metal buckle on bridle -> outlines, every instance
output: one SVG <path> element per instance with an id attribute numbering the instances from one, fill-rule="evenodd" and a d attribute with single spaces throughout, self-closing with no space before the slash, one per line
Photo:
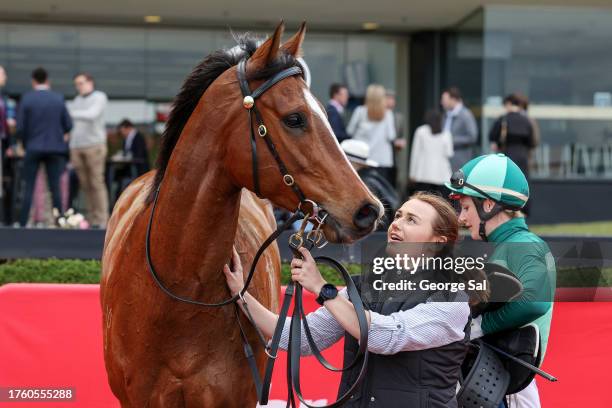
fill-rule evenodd
<path id="1" fill-rule="evenodd" d="M 276 359 L 278 356 L 278 351 L 276 355 L 274 355 L 270 354 L 269 351 L 271 348 L 269 346 L 265 346 L 267 347 L 264 347 L 264 351 L 267 356 L 272 359 Z"/>
<path id="2" fill-rule="evenodd" d="M 285 174 L 283 177 L 283 182 L 288 186 L 293 186 L 295 183 L 294 177 L 289 174 Z"/>
<path id="3" fill-rule="evenodd" d="M 310 213 L 306 213 L 301 223 L 299 230 L 292 234 L 289 238 L 289 245 L 293 247 L 297 250 L 303 246 L 304 240 L 303 238 L 305 229 L 308 223 L 310 217 Z"/>
<path id="4" fill-rule="evenodd" d="M 329 213 L 324 212 L 323 217 L 316 216 L 314 219 L 317 223 L 316 229 L 312 230 L 307 233 L 306 238 L 308 240 L 316 247 L 320 249 L 326 246 L 328 242 L 325 237 L 321 229 Z"/>
<path id="5" fill-rule="evenodd" d="M 321 229 L 328 215 L 326 211 L 320 208 L 318 204 L 313 201 L 308 199 L 305 199 L 299 203 L 297 211 L 302 211 L 302 204 L 311 204 L 311 209 L 306 210 L 307 215 L 302 222 L 300 230 L 293 235 L 290 238 L 289 243 L 299 248 L 303 245 L 305 226 L 309 222 L 316 226 L 314 229 L 307 232 L 305 238 L 311 244 L 310 247 L 315 247 L 320 249 L 327 245 L 327 241 Z"/>
<path id="6" fill-rule="evenodd" d="M 304 200 L 300 201 L 297 207 L 296 212 L 302 211 L 303 213 L 308 214 L 313 217 L 317 217 L 319 213 L 320 208 L 317 203 L 312 200 L 308 199 L 302 199 Z M 311 208 L 302 208 L 303 203 L 304 204 L 310 204 Z"/>
<path id="7" fill-rule="evenodd" d="M 264 124 L 260 124 L 258 127 L 258 133 L 260 137 L 265 137 L 267 134 L 267 129 L 265 125 Z"/>

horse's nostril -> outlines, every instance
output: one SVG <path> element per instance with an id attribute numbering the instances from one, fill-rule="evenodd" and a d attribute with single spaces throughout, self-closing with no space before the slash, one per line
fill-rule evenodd
<path id="1" fill-rule="evenodd" d="M 377 219 L 379 214 L 378 215 L 379 208 L 371 204 L 366 204 L 361 207 L 355 214 L 353 218 L 354 224 L 360 229 L 367 229 L 371 228 Z"/>

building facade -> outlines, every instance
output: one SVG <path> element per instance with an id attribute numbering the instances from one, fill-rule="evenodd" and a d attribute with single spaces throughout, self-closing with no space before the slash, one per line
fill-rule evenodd
<path id="1" fill-rule="evenodd" d="M 379 83 L 396 92 L 399 110 L 406 118 L 407 139 L 422 120 L 426 110 L 439 105 L 440 92 L 447 86 L 459 86 L 479 123 L 481 153 L 489 150 L 488 136 L 492 122 L 503 113 L 502 101 L 505 95 L 518 91 L 531 99 L 529 113 L 538 123 L 541 135 L 539 145 L 533 153 L 531 170 L 534 202 L 533 217 L 535 221 L 546 222 L 612 219 L 612 211 L 593 202 L 612 200 L 612 54 L 609 43 L 612 36 L 612 8 L 595 8 L 583 6 L 509 6 L 485 5 L 448 28 L 415 29 L 382 33 L 314 29 L 309 32 L 304 47 L 304 55 L 311 71 L 313 92 L 324 103 L 328 98 L 328 86 L 334 82 L 346 83 L 351 93 L 353 106 L 361 102 L 368 83 Z M 75 23 L 0 22 L 0 64 L 6 68 L 10 79 L 5 92 L 16 98 L 30 87 L 30 72 L 37 66 L 47 67 L 54 88 L 70 99 L 75 94 L 71 79 L 76 72 L 87 71 L 95 77 L 97 87 L 107 93 L 111 101 L 109 112 L 111 124 L 127 113 L 138 123 L 155 122 L 158 106 L 167 106 L 179 89 L 183 79 L 204 56 L 215 49 L 234 46 L 235 42 L 229 29 L 115 25 Z M 397 156 L 399 188 L 404 189 L 408 179 L 407 150 Z"/>

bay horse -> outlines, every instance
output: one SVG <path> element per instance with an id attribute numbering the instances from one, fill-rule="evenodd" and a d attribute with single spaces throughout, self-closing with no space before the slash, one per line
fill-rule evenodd
<path id="1" fill-rule="evenodd" d="M 222 268 L 231 258 L 232 245 L 236 247 L 247 271 L 258 248 L 276 226 L 269 201 L 292 212 L 300 203 L 294 192 L 279 174 L 278 164 L 261 136 L 255 139 L 256 161 L 251 156 L 251 125 L 237 76 L 237 65 L 246 59 L 246 79 L 253 90 L 271 77 L 300 64 L 298 59 L 305 32 L 305 24 L 282 46 L 283 22 L 263 44 L 247 35 L 239 39 L 239 46 L 229 50 L 218 50 L 204 59 L 187 78 L 175 100 L 161 143 L 157 169 L 143 175 L 127 187 L 115 206 L 107 227 L 102 262 L 101 293 L 104 357 L 110 388 L 123 407 L 253 407 L 256 403 L 256 393 L 243 352 L 234 307 L 204 308 L 176 301 L 161 291 L 152 278 L 146 262 L 145 239 L 150 215 L 150 257 L 163 284 L 176 294 L 206 302 L 218 302 L 229 297 Z M 361 181 L 341 150 L 320 104 L 311 93 L 300 75 L 291 75 L 276 83 L 257 99 L 257 107 L 277 152 L 305 196 L 317 203 L 328 215 L 322 231 L 330 242 L 352 242 L 373 231 L 383 212 L 382 206 Z M 280 289 L 280 260 L 278 246 L 268 247 L 258 265 L 249 292 L 271 310 L 277 311 Z M 249 339 L 256 344 L 256 331 L 244 320 Z M 258 366 L 261 372 L 265 356 L 260 347 L 256 350 Z M 262 200 L 249 191 L 258 190 Z"/>

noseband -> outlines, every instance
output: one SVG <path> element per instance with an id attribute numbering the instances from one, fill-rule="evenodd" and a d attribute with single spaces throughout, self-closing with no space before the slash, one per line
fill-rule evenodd
<path id="1" fill-rule="evenodd" d="M 287 286 L 276 328 L 269 345 L 256 324 L 243 297 L 249 286 L 260 258 L 267 247 L 276 240 L 281 233 L 291 227 L 295 221 L 302 218 L 301 228 L 290 237 L 289 244 L 295 255 L 301 258 L 298 249 L 303 246 L 311 250 L 314 246 L 321 248 L 327 243 L 321 229 L 328 214 L 313 201 L 307 198 L 285 165 L 269 135 L 261 114 L 255 104 L 257 98 L 283 79 L 302 74 L 302 69 L 296 66 L 285 69 L 264 82 L 255 91 L 251 92 L 246 75 L 246 58 L 238 62 L 237 71 L 238 82 L 243 96 L 243 107 L 248 110 L 252 159 L 253 184 L 254 192 L 262 199 L 258 173 L 257 136 L 265 141 L 267 147 L 276 162 L 284 184 L 292 189 L 299 201 L 297 208 L 290 218 L 267 238 L 256 253 L 242 290 L 231 298 L 217 303 L 208 303 L 176 295 L 164 285 L 154 267 L 151 257 L 150 243 L 151 229 L 162 182 L 156 189 L 146 232 L 145 250 L 148 268 L 155 283 L 167 295 L 177 301 L 205 307 L 217 307 L 234 304 L 246 357 L 253 375 L 260 405 L 267 405 L 273 369 L 279 346 L 281 336 L 291 300 L 295 297 L 295 303 L 289 337 L 287 369 L 288 392 L 287 407 L 297 407 L 294 397 L 294 391 L 304 406 L 310 407 L 301 394 L 299 373 L 301 346 L 301 329 L 303 325 L 307 340 L 314 355 L 325 368 L 334 371 L 345 371 L 361 363 L 361 369 L 358 377 L 348 391 L 335 402 L 324 407 L 338 407 L 348 400 L 364 378 L 368 359 L 367 344 L 368 335 L 367 320 L 359 292 L 344 266 L 331 258 L 320 256 L 314 259 L 327 264 L 341 273 L 346 283 L 350 301 L 354 304 L 360 327 L 359 349 L 353 361 L 343 368 L 335 368 L 323 356 L 314 342 L 307 321 L 302 302 L 302 286 L 292 281 Z M 240 315 L 236 301 L 242 300 L 247 317 L 257 332 L 258 336 L 268 357 L 263 380 L 259 374 L 259 370 L 245 331 L 240 320 Z M 317 227 L 303 236 L 307 222 L 313 222 Z M 254 117 L 257 124 L 257 133 L 253 121 Z"/>

